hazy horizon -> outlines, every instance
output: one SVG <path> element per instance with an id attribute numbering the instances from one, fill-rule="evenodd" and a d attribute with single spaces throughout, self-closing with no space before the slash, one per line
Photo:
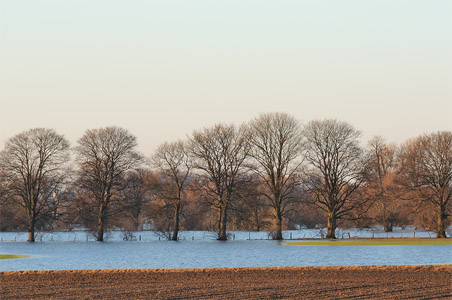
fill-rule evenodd
<path id="1" fill-rule="evenodd" d="M 54 0 L 32 1 L 3 0 L 0 4 L 0 142 L 2 150 L 6 139 L 34 127 L 53 128 L 68 138 L 72 145 L 89 129 L 114 125 L 126 128 L 137 137 L 140 151 L 148 155 L 162 142 L 184 138 L 195 130 L 220 122 L 237 124 L 248 121 L 264 112 L 287 112 L 304 123 L 316 119 L 333 118 L 348 122 L 363 133 L 363 144 L 375 135 L 381 135 L 390 142 L 401 143 L 420 134 L 452 129 L 452 1 L 400 0 L 363 1 L 353 0 L 270 1 L 266 0 L 217 1 L 122 1 Z"/>

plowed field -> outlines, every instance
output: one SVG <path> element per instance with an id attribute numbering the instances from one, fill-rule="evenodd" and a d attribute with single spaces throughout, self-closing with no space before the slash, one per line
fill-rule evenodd
<path id="1" fill-rule="evenodd" d="M 264 268 L 210 269 L 161 270 L 100 270 L 68 271 L 24 271 L 0 272 L 1 284 L 1 299 L 353 299 L 452 299 L 452 265 L 444 266 L 394 266 L 348 267 L 310 267 Z"/>

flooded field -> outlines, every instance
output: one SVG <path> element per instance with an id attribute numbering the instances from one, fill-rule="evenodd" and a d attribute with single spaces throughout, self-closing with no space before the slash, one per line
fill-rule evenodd
<path id="1" fill-rule="evenodd" d="M 49 270 L 94 269 L 186 268 L 264 267 L 285 266 L 324 266 L 375 265 L 403 265 L 452 264 L 452 245 L 411 246 L 362 246 L 332 247 L 312 246 L 308 247 L 288 246 L 272 240 L 267 240 L 267 233 L 254 233 L 241 232 L 231 233 L 231 240 L 224 242 L 216 241 L 210 232 L 184 232 L 182 241 L 176 242 L 167 241 L 150 232 L 136 232 L 132 241 L 124 241 L 121 232 L 112 233 L 108 242 L 94 242 L 91 236 L 86 243 L 87 232 L 72 233 L 66 232 L 43 236 L 42 242 L 28 243 L 16 237 L 16 242 L 11 241 L 12 233 L 1 233 L 0 253 L 30 255 L 28 259 L 0 260 L 0 271 L 13 270 Z M 301 231 L 285 232 L 285 236 L 297 238 L 308 233 Z M 260 236 L 262 240 L 248 239 Z"/>

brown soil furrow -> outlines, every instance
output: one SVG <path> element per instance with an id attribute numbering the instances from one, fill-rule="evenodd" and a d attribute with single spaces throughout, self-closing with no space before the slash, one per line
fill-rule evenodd
<path id="1" fill-rule="evenodd" d="M 114 270 L 11 272 L 0 272 L 1 293 L 2 299 L 208 299 L 358 299 L 433 299 L 437 298 L 452 299 L 452 265 L 440 266 L 348 267 L 314 267 L 270 268 L 163 270 Z"/>

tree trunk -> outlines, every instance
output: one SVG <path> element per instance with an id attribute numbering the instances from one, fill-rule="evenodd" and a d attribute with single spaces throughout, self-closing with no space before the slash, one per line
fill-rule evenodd
<path id="1" fill-rule="evenodd" d="M 259 213 L 257 209 L 255 209 L 254 212 L 255 227 L 255 231 L 259 232 L 260 230 L 260 224 Z"/>
<path id="2" fill-rule="evenodd" d="M 328 215 L 328 229 L 326 238 L 329 239 L 336 239 L 335 233 L 336 227 L 337 229 L 336 220 L 336 216 L 334 212 L 329 212 Z"/>
<path id="3" fill-rule="evenodd" d="M 438 225 L 437 232 L 437 238 L 447 238 L 446 233 L 446 225 L 445 223 L 447 216 L 444 211 L 443 207 L 440 206 L 439 208 L 438 217 L 438 222 L 437 227 Z"/>
<path id="4" fill-rule="evenodd" d="M 104 233 L 103 223 L 101 220 L 99 224 L 98 223 L 97 234 L 97 241 L 104 241 L 103 237 Z"/>
<path id="5" fill-rule="evenodd" d="M 97 228 L 97 241 L 103 241 L 104 239 L 104 216 L 105 210 L 103 205 L 101 205 L 99 209 L 98 223 Z"/>
<path id="6" fill-rule="evenodd" d="M 385 219 L 384 226 L 384 231 L 387 232 L 392 232 L 393 230 L 393 225 L 392 221 L 386 220 Z"/>
<path id="7" fill-rule="evenodd" d="M 28 235 L 28 242 L 35 242 L 35 223 L 33 220 L 29 222 Z"/>
<path id="8" fill-rule="evenodd" d="M 226 207 L 221 206 L 219 210 L 219 225 L 218 240 L 225 241 L 227 240 L 226 228 L 227 216 L 226 211 Z"/>
<path id="9" fill-rule="evenodd" d="M 283 239 L 282 234 L 282 215 L 280 210 L 278 207 L 277 212 L 277 230 L 275 239 L 277 240 L 281 240 Z"/>
<path id="10" fill-rule="evenodd" d="M 179 225 L 180 205 L 176 205 L 175 207 L 174 216 L 174 224 L 172 240 L 175 241 L 179 240 L 178 239 Z"/>

